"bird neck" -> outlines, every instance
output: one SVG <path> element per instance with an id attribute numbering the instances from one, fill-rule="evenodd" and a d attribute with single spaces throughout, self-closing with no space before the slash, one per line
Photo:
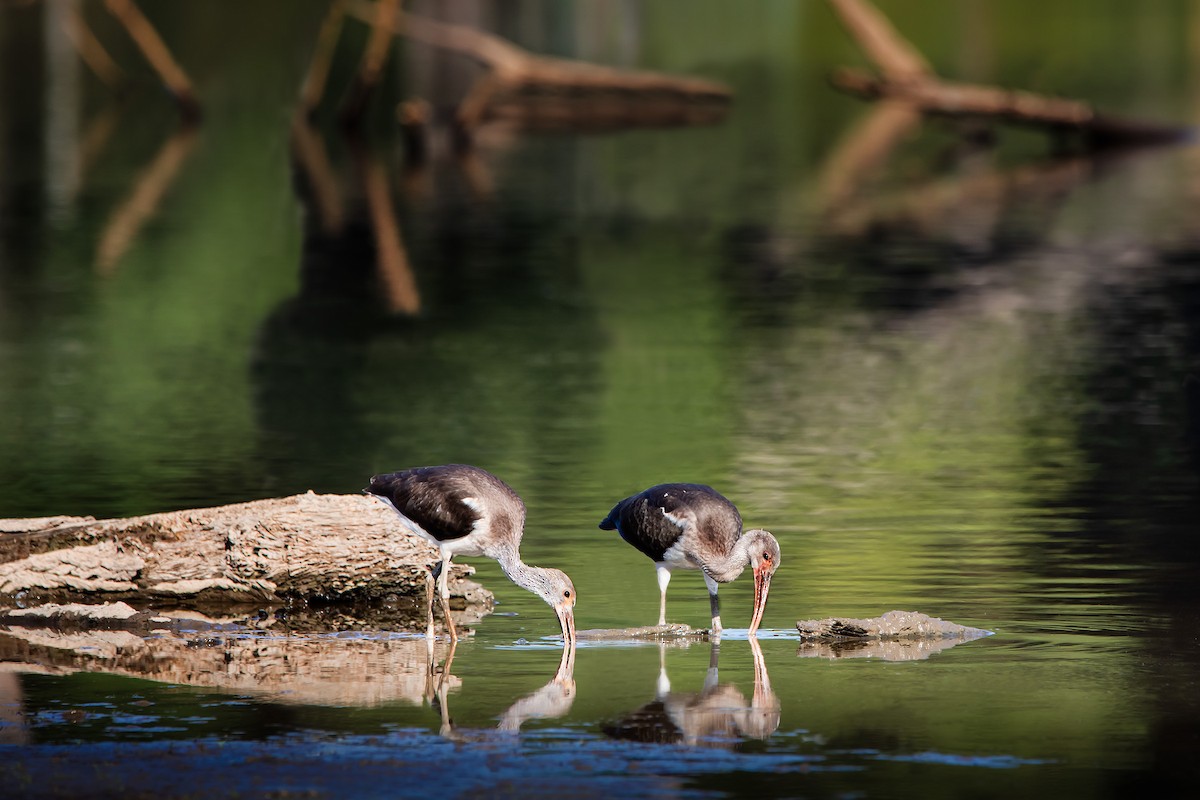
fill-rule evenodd
<path id="1" fill-rule="evenodd" d="M 740 536 L 734 546 L 724 558 L 714 561 L 705 564 L 707 574 L 714 580 L 720 583 L 725 583 L 735 580 L 750 562 L 749 551 L 750 543 L 746 536 Z"/>
<path id="2" fill-rule="evenodd" d="M 525 564 L 517 552 L 506 552 L 498 561 L 505 574 L 517 585 L 533 593 L 537 594 L 543 583 L 543 569 Z"/>

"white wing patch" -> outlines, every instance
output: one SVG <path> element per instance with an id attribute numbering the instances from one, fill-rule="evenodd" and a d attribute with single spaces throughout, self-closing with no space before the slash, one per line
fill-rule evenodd
<path id="1" fill-rule="evenodd" d="M 477 514 L 477 518 L 472 526 L 471 533 L 452 542 L 443 544 L 443 546 L 457 554 L 472 556 L 485 555 L 485 548 L 484 543 L 473 538 L 475 533 L 485 532 L 490 528 L 491 520 L 487 513 L 484 504 L 476 497 L 464 497 L 459 501 Z"/>
<path id="2" fill-rule="evenodd" d="M 677 516 L 667 512 L 665 508 L 660 508 L 664 518 L 682 530 L 685 530 L 691 522 L 690 518 L 686 517 Z"/>
<path id="3" fill-rule="evenodd" d="M 701 568 L 699 564 L 689 557 L 682 542 L 677 542 L 665 551 L 661 561 L 656 564 L 665 570 L 684 569 L 696 569 Z M 662 574 L 660 571 L 659 577 L 662 581 Z"/>
<path id="4" fill-rule="evenodd" d="M 437 539 L 424 530 L 424 528 L 401 512 L 389 498 L 378 495 L 372 495 L 383 502 L 395 512 L 404 526 L 413 533 L 435 544 L 438 544 Z"/>

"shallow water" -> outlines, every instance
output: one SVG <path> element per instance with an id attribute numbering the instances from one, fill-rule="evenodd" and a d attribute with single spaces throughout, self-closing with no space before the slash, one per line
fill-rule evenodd
<path id="1" fill-rule="evenodd" d="M 424 174 L 406 174 L 390 120 L 395 100 L 453 95 L 469 77 L 462 66 L 411 47 L 385 85 L 362 153 L 338 133 L 330 103 L 309 131 L 331 164 L 342 216 L 329 218 L 288 124 L 324 4 L 279 4 L 223 5 L 200 21 L 185 3 L 147 10 L 193 71 L 207 116 L 197 135 L 179 135 L 163 98 L 141 91 L 121 106 L 74 61 L 53 55 L 43 6 L 0 7 L 0 374 L 0 518 L 60 514 L 129 515 L 303 492 L 358 492 L 373 472 L 452 461 L 482 465 L 509 481 L 529 505 L 525 559 L 567 570 L 579 591 L 579 628 L 621 628 L 654 622 L 659 602 L 652 564 L 596 525 L 616 500 L 660 480 L 709 482 L 782 542 L 762 635 L 760 671 L 744 632 L 753 591 L 746 578 L 721 590 L 727 633 L 719 644 L 584 643 L 567 688 L 553 683 L 560 657 L 553 613 L 484 560 L 471 561 L 500 604 L 456 649 L 445 692 L 429 691 L 422 638 L 380 629 L 315 635 L 281 620 L 264 630 L 198 632 L 159 642 L 0 634 L 0 774 L 17 795 L 251 795 L 285 791 L 330 796 L 498 794 L 628 796 L 1169 796 L 1196 787 L 1200 730 L 1197 480 L 1200 470 L 1198 162 L 1192 147 L 1111 159 L 1055 158 L 1035 133 L 1007 133 L 988 151 L 927 125 L 845 203 L 837 158 L 871 109 L 827 89 L 828 68 L 859 60 L 821 3 L 750 3 L 734 18 L 722 3 L 505 7 L 482 18 L 536 51 L 706 76 L 730 83 L 738 99 L 720 125 L 582 135 L 489 132 L 472 164 L 438 153 Z M 1179 33 L 1198 24 L 1192 6 L 1161 1 L 1094 15 L 1092 0 L 1065 1 L 1030 28 L 1044 3 L 889 3 L 888 10 L 945 74 L 1091 98 L 1106 108 L 1184 122 L 1195 105 L 1195 60 Z M 916 660 L 810 657 L 793 635 L 796 619 L 874 616 L 892 609 L 915 610 L 996 633 Z M 388 311 L 364 196 L 365 164 L 382 164 L 420 299 L 417 315 Z M 118 221 L 155 163 L 174 170 L 161 199 L 122 244 Z M 709 608 L 700 576 L 680 574 L 670 584 L 668 618 L 701 627 Z M 86 170 L 68 168 L 92 123 L 113 112 L 117 132 Z M 331 82 L 341 86 L 357 61 L 358 29 L 340 48 Z M 169 645 L 197 657 L 173 673 L 153 655 Z M 543 712 L 504 732 L 533 703 Z M 118 32 L 88 16 L 108 42 Z"/>

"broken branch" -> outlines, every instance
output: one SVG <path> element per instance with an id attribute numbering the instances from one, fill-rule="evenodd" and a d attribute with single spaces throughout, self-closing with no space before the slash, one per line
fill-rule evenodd
<path id="1" fill-rule="evenodd" d="M 851 36 L 867 56 L 881 71 L 883 77 L 876 77 L 861 70 L 841 69 L 832 76 L 834 87 L 867 99 L 894 100 L 910 104 L 925 114 L 953 117 L 970 117 L 1038 127 L 1057 133 L 1079 133 L 1092 145 L 1143 144 L 1179 141 L 1190 133 L 1187 128 L 1100 114 L 1089 105 L 1078 101 L 995 87 L 945 81 L 935 75 L 916 49 L 899 34 L 879 11 L 866 0 L 828 0 Z"/>
<path id="2" fill-rule="evenodd" d="M 668 75 L 654 72 L 624 70 L 572 60 L 535 55 L 495 35 L 479 30 L 399 12 L 391 24 L 395 34 L 461 54 L 484 66 L 488 71 L 472 89 L 458 111 L 458 124 L 469 131 L 494 113 L 502 98 L 509 98 L 522 91 L 559 93 L 555 100 L 561 104 L 565 95 L 585 95 L 590 103 L 596 94 L 612 93 L 627 99 L 640 96 L 653 97 L 657 105 L 705 103 L 724 105 L 731 99 L 730 90 L 722 84 L 703 79 Z M 348 13 L 362 21 L 375 22 L 377 4 L 360 0 L 352 0 Z M 672 120 L 696 119 L 683 112 L 674 112 Z M 624 117 L 632 117 L 639 109 L 624 108 Z"/>
<path id="3" fill-rule="evenodd" d="M 106 0 L 106 6 L 111 14 L 122 24 L 178 103 L 181 115 L 186 122 L 197 122 L 201 115 L 200 105 L 192 88 L 191 82 L 151 23 L 131 0 Z"/>

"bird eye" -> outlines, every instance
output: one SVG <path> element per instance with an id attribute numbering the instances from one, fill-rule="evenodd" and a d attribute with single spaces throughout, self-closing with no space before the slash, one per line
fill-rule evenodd
<path id="1" fill-rule="evenodd" d="M 770 554 L 765 552 L 764 551 L 763 558 L 765 561 L 770 562 L 772 559 Z"/>
<path id="2" fill-rule="evenodd" d="M 571 594 L 570 590 L 565 590 L 564 593 L 564 597 L 568 598 L 572 595 Z"/>

